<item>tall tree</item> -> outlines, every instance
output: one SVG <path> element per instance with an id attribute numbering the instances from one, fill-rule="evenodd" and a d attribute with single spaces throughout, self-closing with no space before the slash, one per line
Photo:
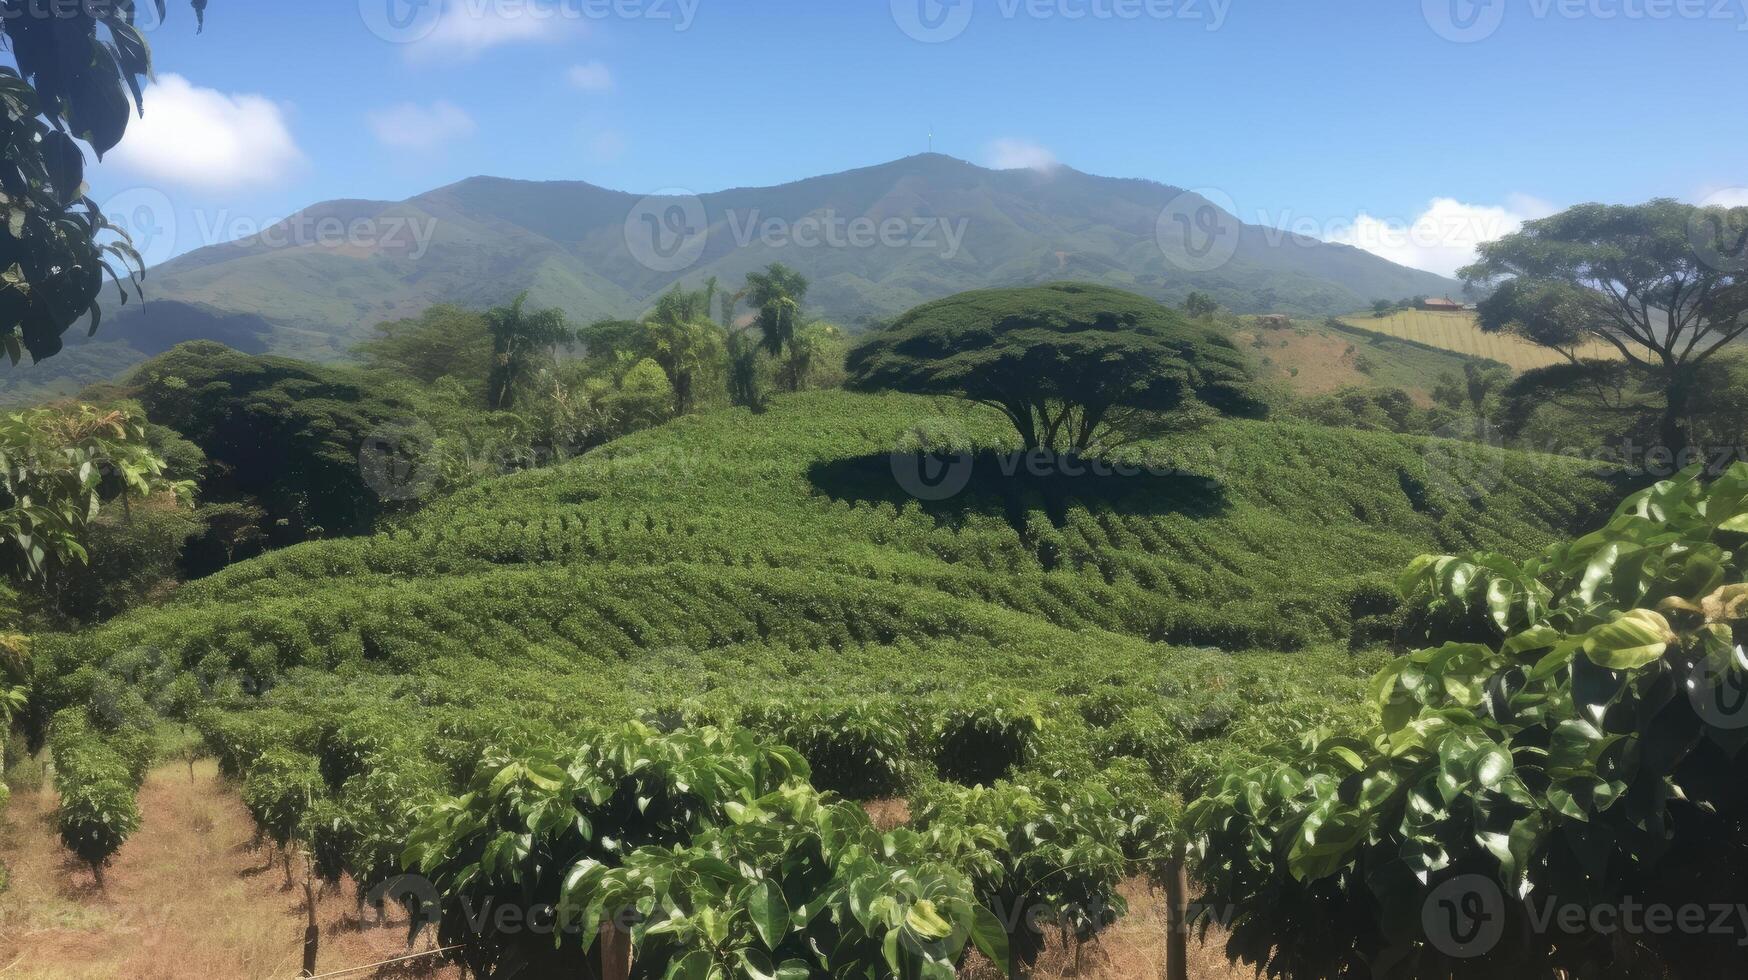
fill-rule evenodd
<path id="1" fill-rule="evenodd" d="M 123 231 L 109 222 L 86 192 L 84 143 L 100 159 L 123 139 L 133 105 L 145 110 L 141 81 L 153 71 L 149 46 L 136 25 L 136 0 L 45 2 L 41 0 L 0 0 L 0 34 L 15 66 L 0 66 L 0 141 L 4 146 L 0 177 L 0 344 L 15 364 L 26 351 L 37 361 L 59 352 L 65 330 L 89 313 L 93 333 L 102 321 L 96 297 L 106 279 L 138 287 L 145 269 Z M 198 21 L 203 21 L 207 0 L 191 0 Z M 165 0 L 151 0 L 162 20 Z"/>
<path id="2" fill-rule="evenodd" d="M 530 379 L 542 361 L 554 359 L 558 348 L 574 343 L 576 333 L 567 325 L 563 314 L 556 310 L 528 311 L 524 309 L 527 296 L 526 292 L 516 298 L 510 306 L 493 309 L 486 314 L 486 326 L 492 342 L 492 358 L 488 379 L 488 406 L 496 412 L 513 408 L 517 389 Z"/>
<path id="3" fill-rule="evenodd" d="M 1182 307 L 1184 313 L 1194 319 L 1204 319 L 1212 317 L 1219 309 L 1219 305 L 1212 297 L 1200 292 L 1191 292 L 1186 298 Z"/>
<path id="4" fill-rule="evenodd" d="M 674 391 L 676 411 L 681 414 L 689 413 L 696 407 L 700 377 L 718 371 L 723 362 L 724 351 L 723 332 L 711 318 L 711 304 L 717 289 L 713 278 L 702 291 L 687 291 L 679 283 L 659 298 L 652 313 L 645 319 L 650 357 L 663 369 Z"/>
<path id="5" fill-rule="evenodd" d="M 747 278 L 745 294 L 756 311 L 756 324 L 761 332 L 764 349 L 773 356 L 779 356 L 794 343 L 797 333 L 802 329 L 801 308 L 810 283 L 801 274 L 779 263 L 774 263 L 762 273 L 750 273 Z M 791 377 L 791 391 L 796 381 Z"/>
<path id="6" fill-rule="evenodd" d="M 763 412 L 766 406 L 766 398 L 760 378 L 759 361 L 761 345 L 748 336 L 756 324 L 741 325 L 736 323 L 736 309 L 746 296 L 745 291 L 731 293 L 725 290 L 720 292 L 721 300 L 720 322 L 725 333 L 726 357 L 726 388 L 732 406 L 748 408 L 756 413 Z"/>
<path id="7" fill-rule="evenodd" d="M 1666 397 L 1658 435 L 1668 451 L 1680 455 L 1690 447 L 1686 421 L 1695 394 L 1698 368 L 1748 330 L 1748 291 L 1744 278 L 1744 248 L 1748 243 L 1748 209 L 1701 209 L 1667 198 L 1635 206 L 1584 205 L 1525 225 L 1521 231 L 1480 247 L 1479 261 L 1459 273 L 1469 284 L 1501 286 L 1480 308 L 1483 330 L 1511 330 L 1574 359 L 1580 343 L 1597 339 L 1615 348 L 1628 362 L 1657 376 Z"/>
<path id="8" fill-rule="evenodd" d="M 1001 411 L 1015 426 L 1026 448 L 1078 452 L 1107 450 L 1149 430 L 1160 415 L 1196 398 L 1222 413 L 1262 415 L 1267 408 L 1256 396 L 1245 359 L 1228 338 L 1144 297 L 1101 286 L 1064 282 L 1042 287 L 973 291 L 917 307 L 852 351 L 848 360 L 851 387 L 863 390 L 891 389 L 926 395 L 954 395 Z"/>
<path id="9" fill-rule="evenodd" d="M 417 317 L 377 324 L 373 337 L 356 345 L 353 351 L 367 368 L 387 371 L 429 384 L 448 376 L 460 377 L 477 386 L 488 375 L 492 352 L 492 342 L 482 313 L 445 304 L 431 307 Z"/>

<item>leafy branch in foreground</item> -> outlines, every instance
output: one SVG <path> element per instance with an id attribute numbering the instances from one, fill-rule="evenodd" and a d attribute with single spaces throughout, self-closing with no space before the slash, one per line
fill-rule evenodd
<path id="1" fill-rule="evenodd" d="M 0 143 L 6 148 L 0 170 L 0 345 L 15 365 L 25 351 L 39 361 L 60 351 L 62 333 L 89 313 L 93 334 L 102 320 L 96 299 L 106 280 L 116 281 L 124 304 L 127 296 L 124 280 L 137 287 L 145 269 L 124 232 L 110 223 L 87 193 L 83 141 L 100 158 L 121 141 L 135 105 L 144 111 L 142 80 L 153 72 L 150 48 L 136 24 L 136 0 L 90 3 L 21 3 L 8 0 L 0 26 L 13 65 L 0 67 Z M 203 19 L 208 0 L 190 0 L 198 21 Z M 151 0 L 161 22 L 165 14 L 165 0 Z"/>
<path id="2" fill-rule="evenodd" d="M 1739 551 L 1748 534 L 1748 466 L 1739 465 L 1707 487 L 1694 470 L 1628 498 L 1604 528 L 1520 565 L 1494 556 L 1423 558 L 1412 565 L 1401 585 L 1412 604 L 1441 610 L 1437 632 L 1465 638 L 1398 659 L 1372 682 L 1378 722 L 1360 738 L 1313 736 L 1279 761 L 1225 775 L 1187 814 L 1208 908 L 1235 909 L 1228 954 L 1280 977 L 1721 975 L 1738 959 L 1740 935 L 1662 930 L 1629 936 L 1549 927 L 1549 909 L 1732 903 L 1743 871 L 1743 747 L 1748 741 L 1741 639 L 1748 631 L 1748 589 Z M 1501 928 L 1487 949 L 1464 948 L 1427 924 L 1452 889 L 1468 889 Z"/>

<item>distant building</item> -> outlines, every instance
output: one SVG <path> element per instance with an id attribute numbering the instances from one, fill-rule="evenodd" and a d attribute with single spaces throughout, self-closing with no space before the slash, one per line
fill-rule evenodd
<path id="1" fill-rule="evenodd" d="M 1275 314 L 1277 315 L 1264 315 L 1257 318 L 1258 325 L 1265 328 L 1284 329 L 1291 326 L 1291 318 L 1286 315 Z"/>
<path id="2" fill-rule="evenodd" d="M 1429 311 L 1459 312 L 1467 308 L 1463 303 L 1447 298 L 1427 298 L 1420 301 L 1418 305 L 1419 309 Z"/>

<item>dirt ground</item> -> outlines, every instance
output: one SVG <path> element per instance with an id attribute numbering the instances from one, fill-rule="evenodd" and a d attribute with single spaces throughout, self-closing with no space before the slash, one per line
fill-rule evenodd
<path id="1" fill-rule="evenodd" d="M 0 822 L 0 857 L 11 870 L 11 888 L 0 896 L 0 980 L 289 980 L 299 974 L 305 923 L 301 888 L 288 885 L 282 868 L 264 849 L 252 850 L 253 822 L 210 762 L 197 766 L 193 780 L 181 764 L 153 771 L 140 793 L 141 828 L 116 857 L 100 893 L 89 871 L 61 850 L 53 821 L 53 790 L 16 793 Z M 406 948 L 404 920 L 360 925 L 349 881 L 317 904 L 322 937 L 317 975 L 406 980 L 461 980 L 462 973 L 429 957 L 372 966 L 432 948 L 425 939 L 412 952 Z M 1163 976 L 1165 926 L 1163 898 L 1138 881 L 1124 885 L 1132 912 L 1096 942 L 1080 950 L 1080 971 L 1075 971 L 1075 951 L 1052 945 L 1037 964 L 1034 980 L 1154 980 Z M 1217 943 L 1191 946 L 1190 976 L 1196 980 L 1249 979 L 1252 972 L 1228 967 Z M 908 821 L 908 807 L 897 799 L 868 805 L 878 824 L 889 828 Z M 966 969 L 966 980 L 996 980 L 1000 975 L 986 964 Z"/>
<path id="2" fill-rule="evenodd" d="M 0 980 L 74 980 L 122 978 L 129 980 L 260 980 L 296 977 L 300 972 L 305 924 L 302 887 L 287 886 L 282 868 L 263 849 L 251 851 L 252 822 L 230 789 L 217 779 L 212 762 L 197 767 L 192 782 L 184 766 L 168 766 L 151 773 L 140 793 L 141 827 L 106 872 L 106 890 L 98 893 L 90 871 L 61 850 L 53 821 L 53 790 L 16 794 L 4 814 L 0 854 L 11 870 L 11 887 L 0 898 Z M 349 881 L 325 895 L 318 904 L 321 939 L 318 974 L 407 955 L 404 920 L 361 928 Z M 434 968 L 431 957 L 383 969 L 349 973 L 347 977 L 460 978 L 459 970 Z"/>

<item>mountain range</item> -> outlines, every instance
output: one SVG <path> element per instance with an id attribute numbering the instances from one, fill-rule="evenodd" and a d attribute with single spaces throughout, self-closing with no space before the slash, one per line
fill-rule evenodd
<path id="1" fill-rule="evenodd" d="M 1351 312 L 1381 298 L 1450 294 L 1461 287 L 1450 279 L 1397 265 L 1355 248 L 1246 224 L 1200 195 L 1157 182 L 1094 176 L 1064 166 L 1041 170 L 990 170 L 946 156 L 931 154 L 778 186 L 646 197 L 578 182 L 536 182 L 477 176 L 400 202 L 337 200 L 314 205 L 252 238 L 200 248 L 148 270 L 144 303 L 108 308 L 96 338 L 75 327 L 62 354 L 0 374 L 0 400 L 15 402 L 74 392 L 187 339 L 215 339 L 245 352 L 270 352 L 321 361 L 339 360 L 380 321 L 415 315 L 436 302 L 486 308 L 528 291 L 532 306 L 561 308 L 575 323 L 638 315 L 675 281 L 741 283 L 747 273 L 779 260 L 809 277 L 808 312 L 855 328 L 877 323 L 922 302 L 971 288 L 1070 280 L 1104 282 L 1173 303 L 1200 289 L 1234 311 L 1331 315 Z"/>

